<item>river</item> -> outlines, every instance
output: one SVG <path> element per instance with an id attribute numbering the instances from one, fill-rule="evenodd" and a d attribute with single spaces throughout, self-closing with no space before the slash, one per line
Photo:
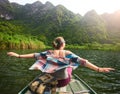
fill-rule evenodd
<path id="1" fill-rule="evenodd" d="M 78 74 L 79 76 L 99 94 L 120 94 L 120 52 L 105 51 L 89 50 L 71 50 L 75 53 L 81 57 L 87 59 L 94 64 L 99 66 L 102 67 L 112 67 L 116 69 L 116 70 L 109 73 L 99 73 L 81 66 L 75 70 L 74 69 L 74 73 Z M 38 71 L 31 71 L 27 69 L 33 64 L 35 60 L 33 59 L 27 59 L 11 57 L 10 57 L 5 54 L 9 51 L 5 50 L 1 50 L 0 53 L 0 94 L 16 94 L 23 88 L 36 76 L 42 72 Z M 28 53 L 38 52 L 40 51 L 34 50 L 11 50 L 13 51 L 21 54 Z"/>

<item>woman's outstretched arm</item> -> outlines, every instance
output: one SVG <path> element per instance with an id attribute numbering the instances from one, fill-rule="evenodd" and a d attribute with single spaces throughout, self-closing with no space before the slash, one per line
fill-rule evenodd
<path id="1" fill-rule="evenodd" d="M 12 56 L 19 58 L 34 58 L 34 53 L 28 54 L 23 54 L 21 55 L 17 53 L 13 52 L 8 52 L 7 55 Z"/>
<path id="2" fill-rule="evenodd" d="M 105 67 L 99 67 L 93 64 L 88 61 L 86 61 L 85 66 L 89 68 L 98 72 L 109 72 L 116 69 L 113 68 Z"/>
<path id="3" fill-rule="evenodd" d="M 88 68 L 98 72 L 109 72 L 116 69 L 113 68 L 105 67 L 99 67 L 93 64 L 87 60 L 79 57 L 78 59 L 79 59 L 80 64 Z M 75 54 L 70 51 L 66 51 L 68 55 L 69 54 Z"/>

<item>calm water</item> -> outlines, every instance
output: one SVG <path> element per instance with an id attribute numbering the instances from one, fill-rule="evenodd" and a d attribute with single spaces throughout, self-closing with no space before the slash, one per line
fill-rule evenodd
<path id="1" fill-rule="evenodd" d="M 109 73 L 98 73 L 89 69 L 82 67 L 81 66 L 74 71 L 74 73 L 76 73 L 85 81 L 99 94 L 120 94 L 120 52 L 113 52 L 103 51 L 81 50 L 73 50 L 76 54 L 82 57 L 87 59 L 93 63 L 99 66 L 112 67 L 116 69 L 117 70 Z M 16 94 L 36 76 L 41 72 L 37 71 L 29 71 L 28 68 L 33 64 L 34 60 L 34 59 L 20 59 L 13 57 L 9 57 L 6 55 L 7 51 L 6 50 L 2 50 L 1 52 L 0 50 L 0 94 Z M 23 50 L 15 51 L 14 49 L 14 51 L 22 54 L 23 53 L 28 53 L 37 52 L 39 51 L 31 50 L 26 50 L 28 51 Z"/>

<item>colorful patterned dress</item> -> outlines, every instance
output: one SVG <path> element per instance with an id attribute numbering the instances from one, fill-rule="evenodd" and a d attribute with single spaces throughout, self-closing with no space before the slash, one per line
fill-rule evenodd
<path id="1" fill-rule="evenodd" d="M 80 65 L 85 65 L 85 64 L 87 60 L 83 59 L 78 56 L 74 54 L 69 54 L 64 57 L 58 57 L 54 56 L 54 54 L 49 50 L 44 52 L 39 53 L 35 53 L 35 58 L 37 59 L 35 63 L 28 69 L 33 70 L 41 70 L 43 72 L 52 74 L 54 76 L 58 79 L 58 87 L 61 87 L 66 85 L 70 82 L 71 72 L 72 74 L 72 69 L 74 69 L 78 67 Z"/>

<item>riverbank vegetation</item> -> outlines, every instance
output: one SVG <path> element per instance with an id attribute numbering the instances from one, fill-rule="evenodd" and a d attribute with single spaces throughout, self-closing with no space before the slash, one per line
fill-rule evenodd
<path id="1" fill-rule="evenodd" d="M 15 34 L 11 35 L 7 34 L 4 34 L 0 32 L 0 50 L 5 49 L 47 49 L 45 48 L 50 49 L 53 47 L 51 45 L 43 44 L 45 43 L 41 41 L 36 38 L 36 37 L 28 35 L 21 35 Z M 80 49 L 95 50 L 99 50 L 114 51 L 120 51 L 120 43 L 112 44 L 102 44 L 95 42 L 94 43 L 90 43 L 82 44 L 78 45 L 80 44 L 67 44 L 66 47 L 68 49 Z"/>
<path id="2" fill-rule="evenodd" d="M 4 34 L 0 32 L 0 49 L 44 49 L 45 47 L 44 43 L 38 40 L 32 36 L 28 35 L 29 36 L 14 34 L 15 35 Z"/>
<path id="3" fill-rule="evenodd" d="M 120 43 L 114 44 L 103 44 L 95 43 L 91 43 L 91 44 L 77 45 L 67 45 L 66 48 L 69 49 L 81 49 L 94 50 L 98 50 L 111 51 L 120 51 Z"/>

